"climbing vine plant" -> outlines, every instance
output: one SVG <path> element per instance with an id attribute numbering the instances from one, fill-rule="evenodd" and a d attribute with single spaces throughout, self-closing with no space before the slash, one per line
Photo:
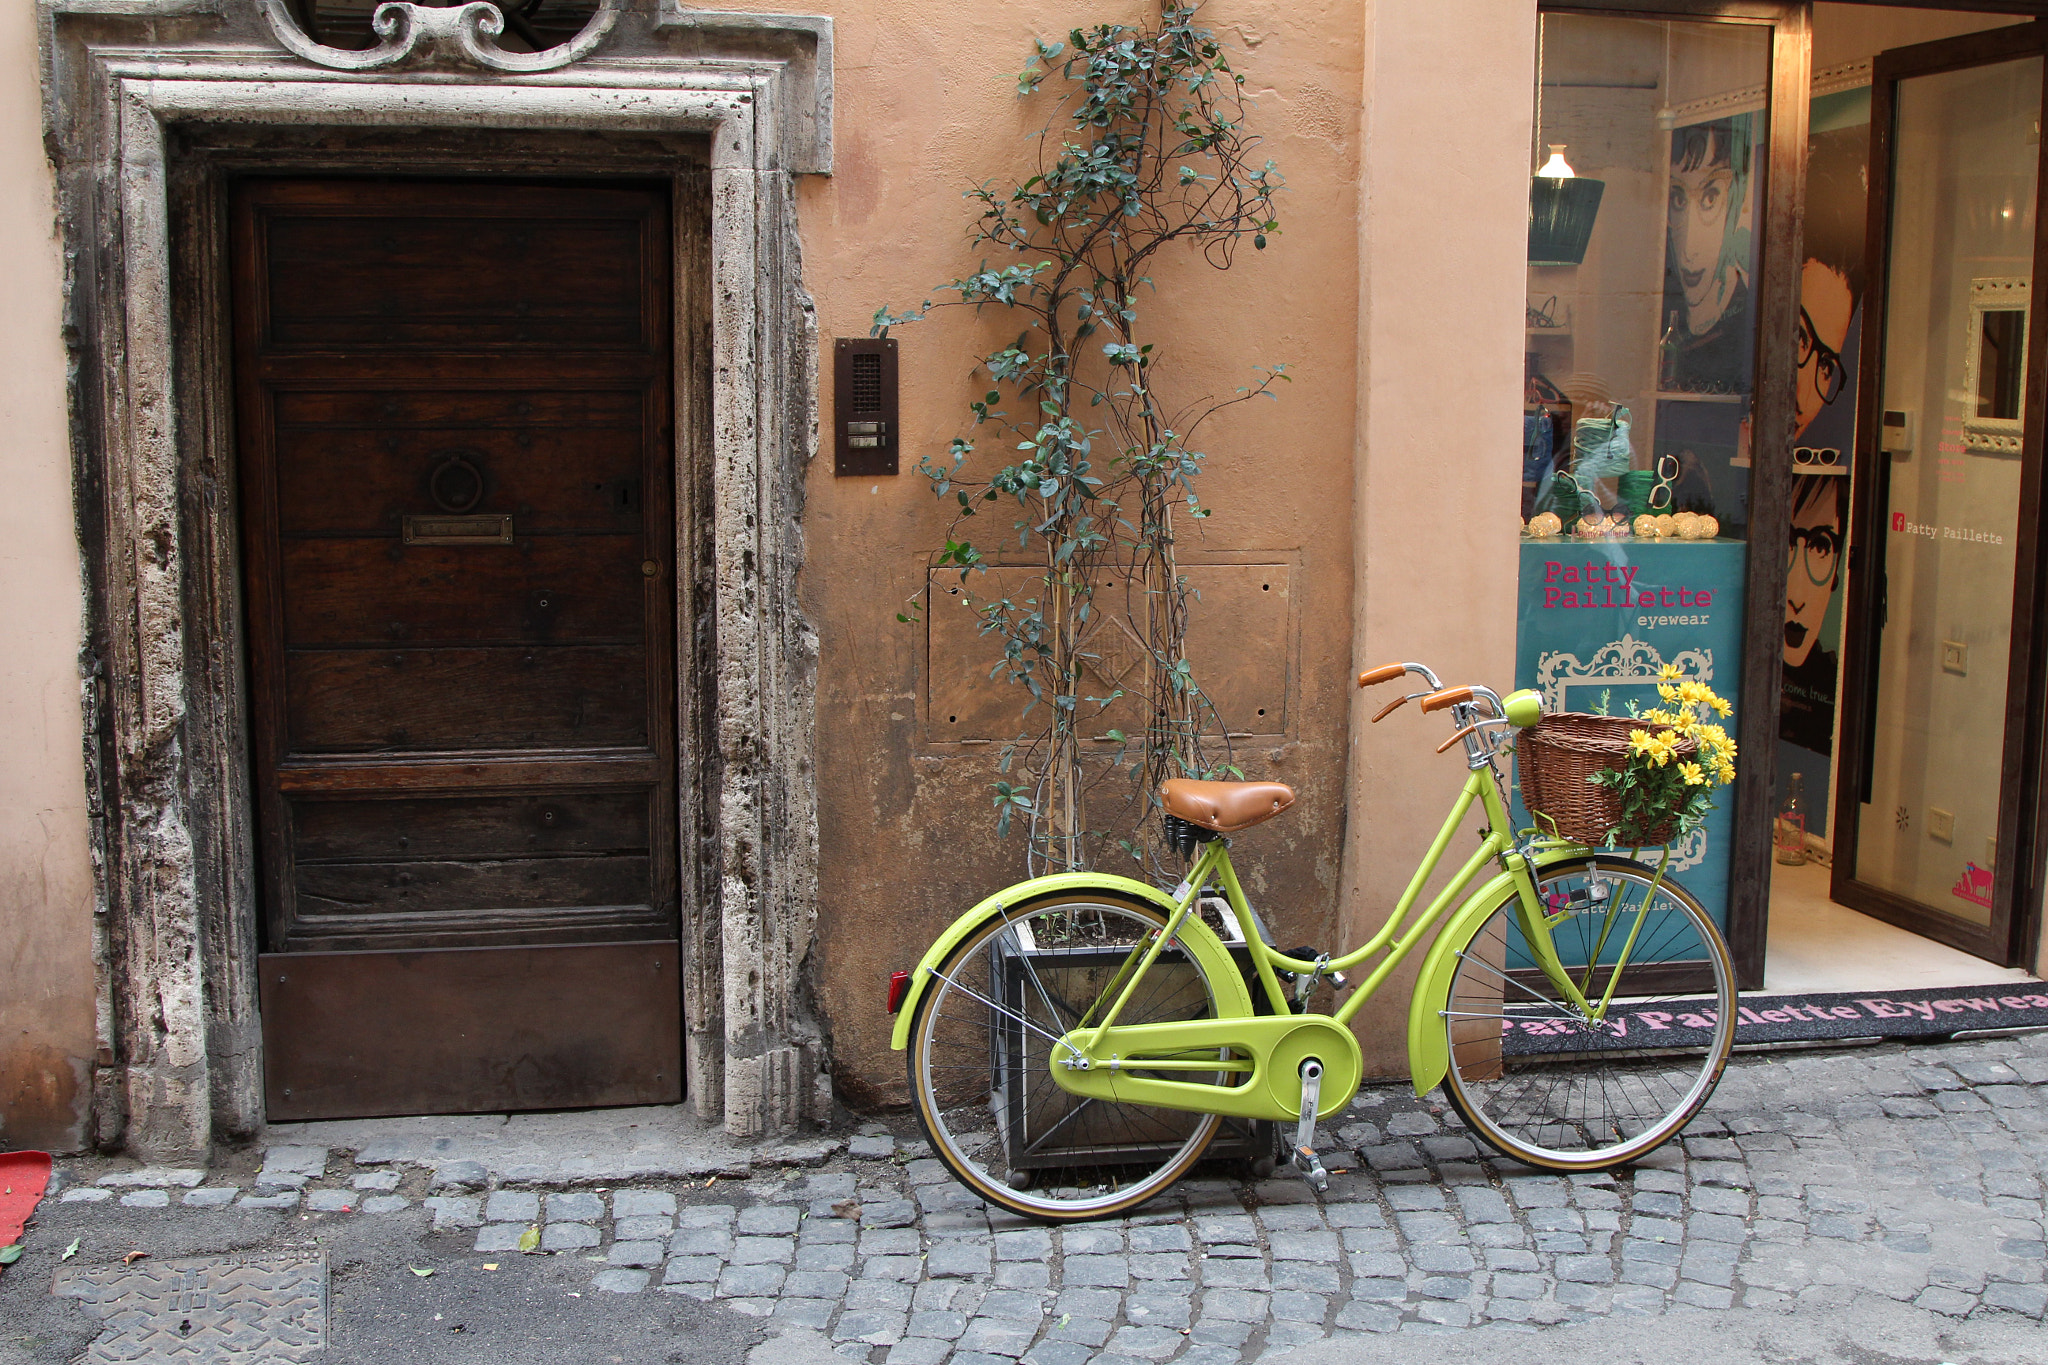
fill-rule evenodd
<path id="1" fill-rule="evenodd" d="M 1153 23 L 1075 29 L 1064 43 L 1035 42 L 1018 93 L 1049 103 L 1031 175 L 1016 184 L 986 183 L 966 193 L 980 212 L 971 240 L 986 252 L 980 267 L 909 312 L 877 311 L 875 335 L 946 306 L 1001 311 L 1023 324 L 1014 341 L 978 358 L 987 391 L 970 404 L 971 430 L 918 468 L 954 515 L 926 582 L 899 619 L 913 622 L 962 602 L 1002 651 L 993 674 L 1021 688 L 1018 735 L 1002 750 L 992 797 L 1001 834 L 1025 821 L 1033 870 L 1083 868 L 1116 851 L 1149 864 L 1159 851 L 1155 789 L 1164 777 L 1233 775 L 1223 724 L 1184 650 L 1191 592 L 1177 559 L 1180 527 L 1210 514 L 1195 491 L 1205 457 L 1193 442 L 1217 411 L 1273 392 L 1286 367 L 1250 368 L 1247 383 L 1228 393 L 1188 393 L 1146 312 L 1162 294 L 1152 272 L 1200 261 L 1227 270 L 1246 239 L 1258 250 L 1278 228 L 1273 201 L 1284 182 L 1248 127 L 1244 81 L 1191 5 L 1168 2 Z"/>

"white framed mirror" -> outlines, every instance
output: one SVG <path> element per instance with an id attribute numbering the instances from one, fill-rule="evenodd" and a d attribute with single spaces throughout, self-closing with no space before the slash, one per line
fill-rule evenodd
<path id="1" fill-rule="evenodd" d="M 2028 346 L 2027 323 L 2030 300 L 2030 280 L 2021 276 L 1972 279 L 1962 398 L 1966 404 L 1963 428 L 1965 447 L 1974 453 L 2015 456 L 2020 455 L 2024 420 Z"/>

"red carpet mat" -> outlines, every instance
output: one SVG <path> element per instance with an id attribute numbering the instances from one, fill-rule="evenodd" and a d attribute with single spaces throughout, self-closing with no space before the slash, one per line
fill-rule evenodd
<path id="1" fill-rule="evenodd" d="M 25 1151 L 0 1154 L 0 1248 L 20 1241 L 26 1223 L 45 1192 L 51 1175 L 52 1159 L 47 1153 Z"/>

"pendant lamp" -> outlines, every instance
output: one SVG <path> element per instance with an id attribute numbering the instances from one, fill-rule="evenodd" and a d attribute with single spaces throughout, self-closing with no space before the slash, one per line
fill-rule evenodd
<path id="1" fill-rule="evenodd" d="M 1564 158 L 1565 144 L 1549 144 L 1550 157 L 1531 179 L 1528 258 L 1533 266 L 1577 266 L 1583 262 L 1604 190 L 1604 181 L 1578 177 Z"/>

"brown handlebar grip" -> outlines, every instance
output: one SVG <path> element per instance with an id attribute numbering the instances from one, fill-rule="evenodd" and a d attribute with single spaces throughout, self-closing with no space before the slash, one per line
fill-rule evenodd
<path id="1" fill-rule="evenodd" d="M 1481 722 L 1475 722 L 1462 728 L 1436 748 L 1436 753 L 1442 754 L 1458 743 L 1478 730 Z"/>
<path id="2" fill-rule="evenodd" d="M 1467 686 L 1443 689 L 1421 699 L 1420 707 L 1425 713 L 1432 712 L 1471 702 L 1474 695 L 1472 687 Z"/>
<path id="3" fill-rule="evenodd" d="M 1407 671 L 1404 664 L 1394 663 L 1373 668 L 1359 675 L 1358 684 L 1361 688 L 1367 688 L 1404 677 Z"/>
<path id="4" fill-rule="evenodd" d="M 1378 723 L 1413 698 L 1411 694 L 1404 694 L 1382 708 L 1372 719 L 1372 723 Z"/>

